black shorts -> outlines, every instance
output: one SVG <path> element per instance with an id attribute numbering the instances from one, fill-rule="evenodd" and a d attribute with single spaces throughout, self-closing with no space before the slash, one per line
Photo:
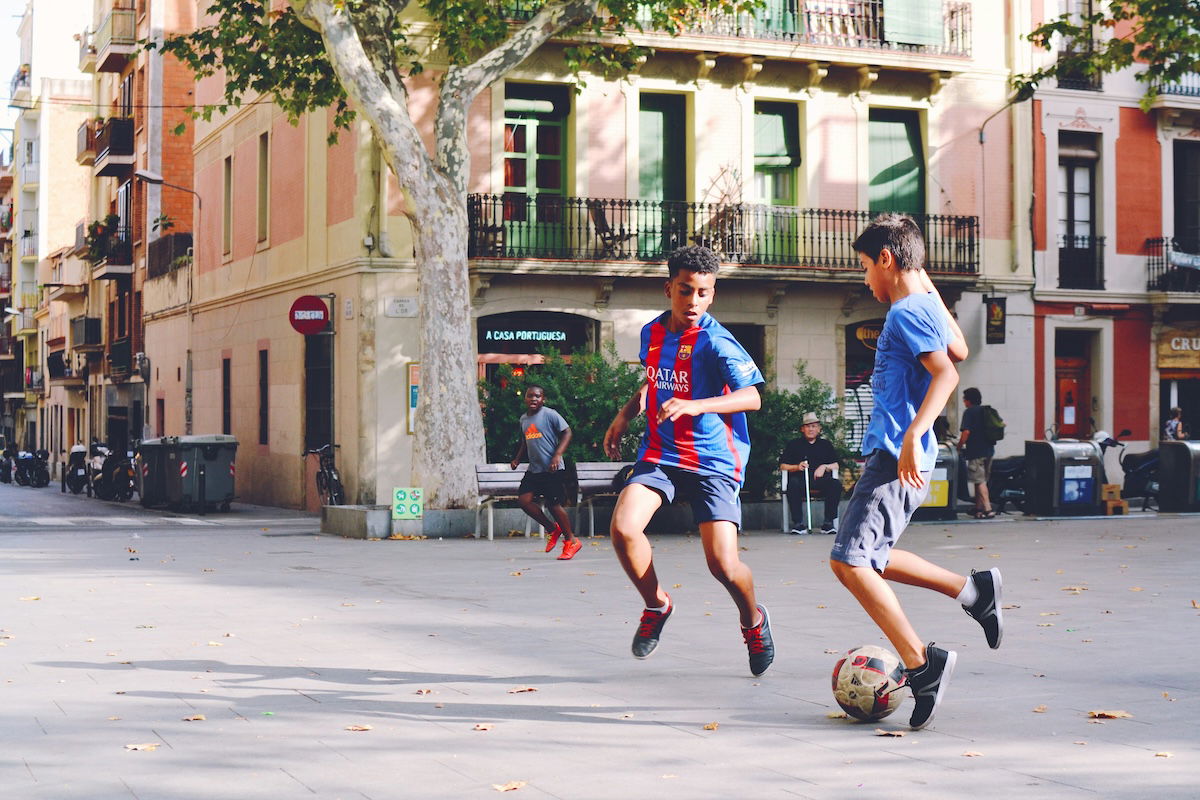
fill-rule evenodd
<path id="1" fill-rule="evenodd" d="M 519 494 L 531 493 L 536 497 L 540 496 L 547 505 L 561 505 L 566 495 L 565 488 L 566 473 L 565 469 L 543 472 L 525 472 L 519 487 Z"/>

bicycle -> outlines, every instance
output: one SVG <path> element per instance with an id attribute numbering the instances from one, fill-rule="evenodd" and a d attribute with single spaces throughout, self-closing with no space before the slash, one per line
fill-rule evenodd
<path id="1" fill-rule="evenodd" d="M 304 456 L 317 455 L 319 462 L 319 467 L 315 476 L 317 489 L 323 505 L 345 505 L 345 491 L 338 472 L 334 464 L 333 450 L 337 445 L 327 444 L 319 448 L 304 451 Z"/>

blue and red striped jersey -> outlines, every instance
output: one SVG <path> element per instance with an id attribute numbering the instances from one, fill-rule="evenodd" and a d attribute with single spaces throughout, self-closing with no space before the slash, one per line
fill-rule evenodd
<path id="1" fill-rule="evenodd" d="M 745 413 L 719 414 L 709 413 L 656 424 L 659 407 L 670 398 L 699 399 L 713 397 L 763 383 L 765 379 L 751 357 L 735 338 L 709 314 L 704 314 L 695 326 L 680 333 L 671 333 L 666 326 L 668 311 L 642 328 L 639 356 L 649 383 L 647 391 L 647 426 L 638 455 L 639 460 L 703 473 L 727 476 L 742 484 L 750 449 L 750 442 Z"/>

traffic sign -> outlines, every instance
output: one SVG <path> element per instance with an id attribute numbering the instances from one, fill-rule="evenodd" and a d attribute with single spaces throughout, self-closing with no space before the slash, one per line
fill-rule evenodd
<path id="1" fill-rule="evenodd" d="M 296 331 L 304 335 L 314 335 L 324 331 L 329 327 L 330 317 L 328 307 L 322 298 L 314 295 L 305 295 L 297 298 L 292 305 L 289 312 L 289 322 Z"/>

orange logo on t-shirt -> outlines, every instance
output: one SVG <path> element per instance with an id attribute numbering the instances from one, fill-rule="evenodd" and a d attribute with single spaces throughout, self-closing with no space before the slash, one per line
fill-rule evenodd
<path id="1" fill-rule="evenodd" d="M 525 434 L 526 440 L 540 438 L 544 437 L 534 424 L 532 424 L 526 429 Z"/>

